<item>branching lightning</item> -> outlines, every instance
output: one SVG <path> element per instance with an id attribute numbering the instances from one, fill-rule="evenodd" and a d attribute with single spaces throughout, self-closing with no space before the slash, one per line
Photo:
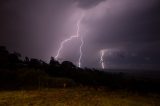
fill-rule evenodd
<path id="1" fill-rule="evenodd" d="M 82 15 L 78 21 L 77 22 L 77 28 L 76 35 L 74 35 L 68 38 L 61 42 L 60 47 L 58 50 L 57 55 L 55 57 L 56 61 L 57 60 L 60 54 L 60 53 L 62 50 L 64 46 L 64 44 L 70 41 L 75 38 L 76 38 L 80 39 L 81 43 L 79 50 L 80 48 L 80 55 L 78 61 L 78 66 L 81 67 L 81 63 L 82 55 L 83 55 L 82 48 L 84 43 L 83 39 L 80 35 L 80 25 L 81 21 L 84 16 L 84 14 L 82 14 Z"/>
<path id="2" fill-rule="evenodd" d="M 102 69 L 104 69 L 105 68 L 104 63 L 104 58 L 105 50 L 101 50 L 100 53 L 101 57 L 100 55 L 100 61 Z"/>

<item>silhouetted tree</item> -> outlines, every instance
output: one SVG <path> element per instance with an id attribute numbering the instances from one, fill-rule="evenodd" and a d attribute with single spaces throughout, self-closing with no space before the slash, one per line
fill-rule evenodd
<path id="1" fill-rule="evenodd" d="M 9 53 L 6 48 L 5 46 L 0 46 L 0 53 L 8 54 Z"/>
<path id="2" fill-rule="evenodd" d="M 39 69 L 37 68 L 41 68 L 41 61 L 37 59 L 33 58 L 31 58 L 29 62 L 29 67 Z"/>
<path id="3" fill-rule="evenodd" d="M 27 58 L 26 56 L 24 61 L 27 65 L 28 64 L 30 60 L 29 60 L 28 56 Z"/>
<path id="4" fill-rule="evenodd" d="M 76 81 L 76 84 L 84 85 L 93 87 L 97 89 L 99 86 L 108 87 L 114 89 L 126 89 L 137 90 L 141 91 L 152 90 L 152 91 L 157 90 L 157 92 L 160 88 L 160 82 L 157 81 L 156 83 L 150 82 L 152 81 L 141 80 L 134 78 L 127 77 L 122 73 L 117 74 L 101 71 L 95 69 L 85 68 L 83 69 L 76 66 L 71 62 L 69 61 L 65 61 L 61 64 L 56 60 L 52 56 L 49 63 L 49 64 L 41 60 L 33 58 L 29 59 L 27 56 L 23 61 L 20 59 L 21 55 L 20 54 L 15 52 L 13 53 L 9 53 L 6 48 L 7 47 L 1 46 L 0 47 L 0 89 L 4 87 L 5 88 L 9 88 L 26 87 L 42 86 L 53 87 L 60 86 L 64 87 L 64 84 L 68 86 L 71 84 L 72 86 Z M 119 56 L 122 57 L 123 59 L 123 56 Z"/>
<path id="5" fill-rule="evenodd" d="M 18 59 L 22 56 L 20 55 L 22 54 L 16 52 L 12 53 L 9 55 L 9 57 L 10 60 L 8 60 L 12 63 L 19 63 L 20 61 L 20 59 Z"/>
<path id="6" fill-rule="evenodd" d="M 15 52 L 10 54 L 9 55 L 9 68 L 11 69 L 15 69 L 20 67 L 22 62 L 20 59 L 21 55 L 20 53 Z"/>
<path id="7" fill-rule="evenodd" d="M 8 66 L 7 65 L 9 64 L 9 53 L 6 48 L 5 46 L 0 46 L 0 68 L 4 68 Z"/>
<path id="8" fill-rule="evenodd" d="M 59 67 L 60 63 L 53 58 L 55 57 L 51 57 L 50 61 L 49 65 L 50 63 L 50 66 L 57 67 Z"/>
<path id="9" fill-rule="evenodd" d="M 63 61 L 65 62 L 61 62 L 63 63 L 61 64 L 63 68 L 70 69 L 76 68 L 76 67 L 72 62 L 68 61 Z"/>

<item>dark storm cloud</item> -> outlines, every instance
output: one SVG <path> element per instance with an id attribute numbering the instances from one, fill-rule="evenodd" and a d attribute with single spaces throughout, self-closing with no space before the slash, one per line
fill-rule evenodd
<path id="1" fill-rule="evenodd" d="M 86 9 L 91 8 L 95 6 L 104 1 L 107 1 L 105 0 L 75 0 L 75 2 L 77 2 L 79 7 Z"/>
<path id="2" fill-rule="evenodd" d="M 145 9 L 146 10 L 141 11 L 143 7 L 139 7 L 138 12 L 135 8 L 135 10 L 131 10 L 128 6 L 128 11 L 123 13 L 123 11 L 120 15 L 116 16 L 107 16 L 98 22 L 95 23 L 95 25 L 92 23 L 95 28 L 93 26 L 95 32 L 91 32 L 94 33 L 96 33 L 92 40 L 93 42 L 96 41 L 103 45 L 103 43 L 105 44 L 106 42 L 106 45 L 112 43 L 119 45 L 121 42 L 122 44 L 127 43 L 125 44 L 131 43 L 135 44 L 135 43 L 139 44 L 139 43 L 143 44 L 144 43 L 151 43 L 160 41 L 160 29 L 159 31 L 160 25 L 160 4 L 154 4 L 153 6 Z M 99 24 L 99 29 L 96 28 L 97 24 Z M 133 4 L 134 5 L 137 3 Z M 138 46 L 137 44 L 136 46 Z"/>
<path id="3" fill-rule="evenodd" d="M 49 0 L 0 0 L 0 45 L 5 45 L 12 51 L 17 51 L 21 53 L 25 56 L 40 58 L 47 60 L 50 56 L 54 56 L 59 46 L 60 42 L 66 38 L 71 33 L 70 31 L 73 24 L 67 24 L 66 21 L 67 21 L 69 16 L 70 16 L 75 12 L 76 8 L 71 6 L 76 4 L 80 8 L 87 9 L 95 6 L 103 0 Z"/>
<path id="4" fill-rule="evenodd" d="M 0 3 L 0 45 L 5 45 L 12 51 L 16 51 L 21 52 L 24 56 L 27 55 L 31 57 L 34 57 L 41 58 L 45 59 L 53 54 L 52 50 L 57 46 L 53 43 L 57 36 L 55 35 L 62 35 L 62 33 L 58 33 L 59 29 L 61 29 L 63 22 L 65 22 L 65 17 L 69 14 L 68 9 L 72 2 L 69 0 L 70 1 L 62 0 L 1 0 Z"/>
<path id="5" fill-rule="evenodd" d="M 47 60 L 49 60 L 50 56 L 54 56 L 56 53 L 61 41 L 75 33 L 75 24 L 77 20 L 78 16 L 74 19 L 72 19 L 73 13 L 79 14 L 81 9 L 86 12 L 86 16 L 83 20 L 81 29 L 85 28 L 90 30 L 84 38 L 85 42 L 83 49 L 82 65 L 85 66 L 96 67 L 100 67 L 99 58 L 99 51 L 102 49 L 119 50 L 111 53 L 108 58 L 106 52 L 105 62 L 115 64 L 126 63 L 130 64 L 135 63 L 144 63 L 148 62 L 150 64 L 154 63 L 155 64 L 160 63 L 156 57 L 159 57 L 160 49 L 160 0 L 0 0 L 0 45 L 5 45 L 12 51 L 17 51 L 21 53 L 25 56 L 40 58 Z M 66 51 L 61 55 L 66 59 L 72 60 L 76 63 L 78 55 L 78 51 L 79 43 L 75 44 L 79 41 L 72 41 L 71 44 L 65 45 L 64 51 Z M 93 10 L 95 16 L 90 16 L 88 11 Z M 102 3 L 104 7 L 98 11 L 94 11 L 95 8 L 103 6 Z M 99 14 L 101 14 L 100 18 L 97 18 Z M 109 6 L 104 9 L 105 5 Z M 74 42 L 74 47 L 72 49 L 73 44 Z M 73 52 L 75 49 L 77 52 Z"/>
<path id="6" fill-rule="evenodd" d="M 94 20 L 94 18 L 92 22 L 90 19 L 88 23 L 86 19 L 86 22 L 90 25 L 87 25 L 91 28 L 92 32 L 90 32 L 88 37 L 87 38 L 87 42 L 88 40 L 90 46 L 92 46 L 96 49 L 98 50 L 105 49 L 118 49 L 121 51 L 113 51 L 119 54 L 123 54 L 125 58 L 121 59 L 118 57 L 114 55 L 110 55 L 110 57 L 106 57 L 105 62 L 107 63 L 108 61 L 112 63 L 113 64 L 119 64 L 124 63 L 125 65 L 128 61 L 128 64 L 148 64 L 160 64 L 159 58 L 160 56 L 159 54 L 160 48 L 160 2 L 157 0 L 149 1 L 151 0 L 140 0 L 142 1 L 137 0 L 133 1 L 129 0 L 119 0 L 119 4 L 117 2 L 118 0 L 114 0 L 110 6 L 109 10 L 105 12 L 106 15 L 98 20 Z M 134 57 L 131 56 L 132 53 L 141 54 Z M 146 62 L 145 58 L 151 57 L 151 60 Z M 117 3 L 118 5 L 115 6 L 113 5 Z M 126 55 L 126 53 L 130 54 L 131 55 Z M 109 2 L 112 0 L 108 0 Z"/>

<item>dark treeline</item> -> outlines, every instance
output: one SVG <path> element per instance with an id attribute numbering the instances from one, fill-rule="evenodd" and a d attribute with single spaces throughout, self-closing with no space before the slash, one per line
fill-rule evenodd
<path id="1" fill-rule="evenodd" d="M 72 62 L 66 61 L 60 63 L 53 58 L 55 57 L 51 57 L 49 64 L 41 60 L 32 58 L 25 57 L 25 59 L 21 59 L 21 54 L 19 53 L 13 52 L 15 53 L 9 53 L 5 46 L 0 46 L 0 88 L 1 90 L 8 89 L 8 90 L 15 89 L 24 89 L 43 88 L 62 87 L 66 87 L 85 86 L 92 87 L 96 89 L 98 89 L 102 87 L 104 88 L 117 89 L 122 89 L 140 91 L 159 92 L 160 86 L 159 87 L 160 81 L 154 80 L 144 79 L 140 79 L 132 77 L 128 77 L 128 76 L 122 73 L 117 73 L 119 74 L 105 72 L 94 69 L 85 68 L 83 69 L 75 66 Z"/>

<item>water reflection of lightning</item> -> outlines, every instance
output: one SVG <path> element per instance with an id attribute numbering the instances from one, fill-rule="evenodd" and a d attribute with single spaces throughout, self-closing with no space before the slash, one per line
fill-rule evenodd
<path id="1" fill-rule="evenodd" d="M 70 41 L 75 38 L 76 38 L 80 39 L 81 43 L 80 48 L 80 56 L 78 60 L 78 66 L 81 67 L 81 63 L 82 53 L 83 55 L 82 51 L 82 47 L 84 43 L 83 38 L 79 36 L 80 34 L 79 35 L 80 31 L 79 33 L 80 29 L 80 24 L 82 19 L 84 15 L 83 14 L 79 20 L 78 20 L 77 24 L 77 28 L 76 35 L 74 35 L 68 38 L 61 42 L 60 47 L 58 50 L 57 55 L 55 57 L 56 61 L 57 60 L 60 54 L 60 53 L 62 50 L 64 46 L 64 44 Z"/>
<path id="2" fill-rule="evenodd" d="M 100 56 L 100 61 L 102 69 L 104 69 L 105 68 L 104 63 L 104 58 L 105 50 L 101 50 L 100 52 L 101 58 Z"/>

